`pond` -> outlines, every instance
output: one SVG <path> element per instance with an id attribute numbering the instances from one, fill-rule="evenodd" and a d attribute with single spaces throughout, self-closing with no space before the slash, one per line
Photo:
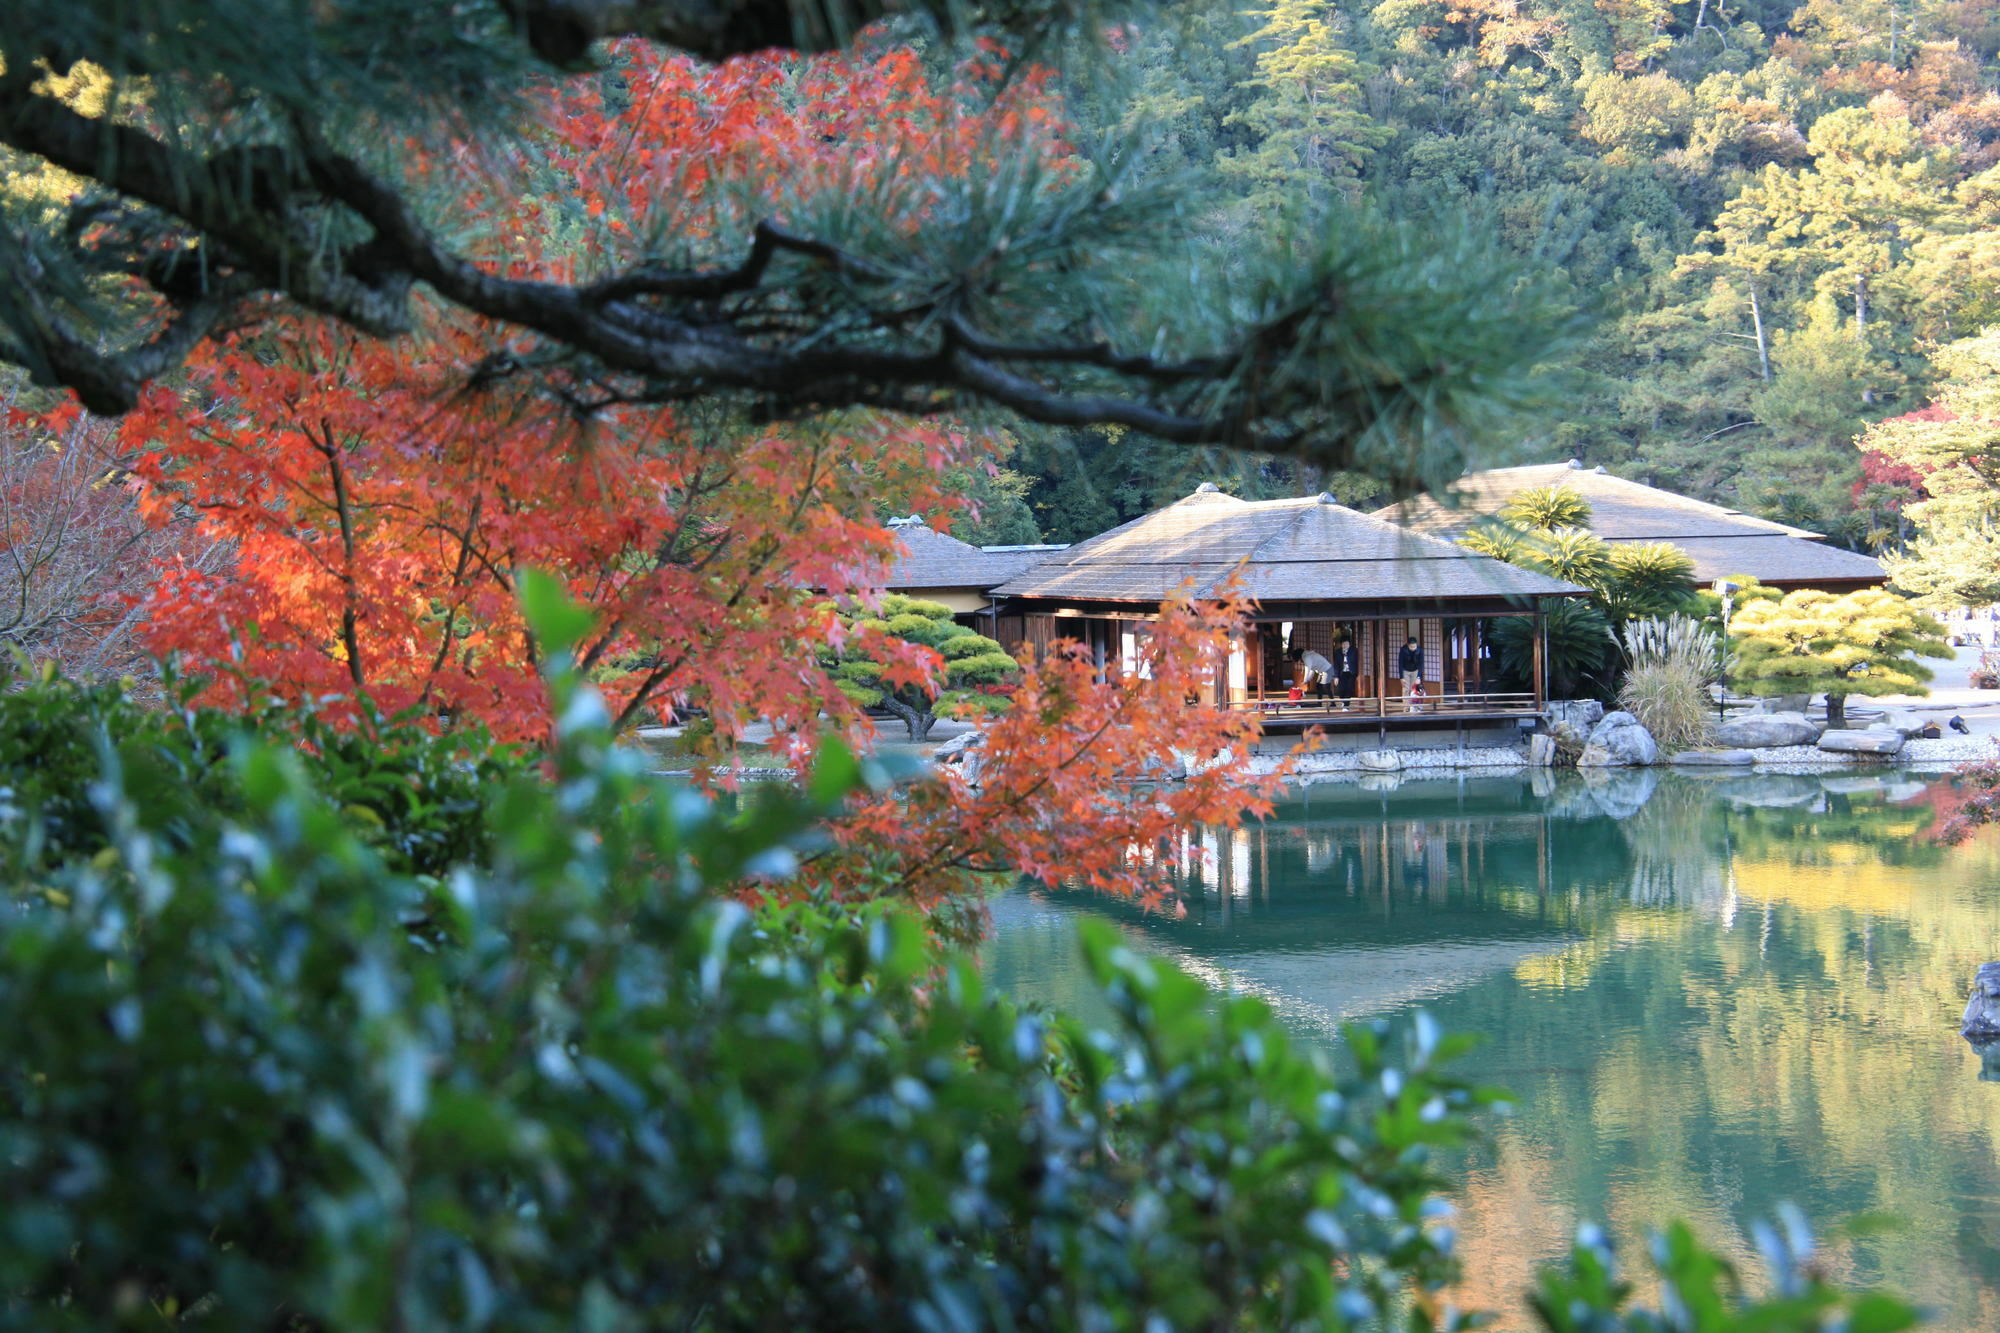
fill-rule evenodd
<path id="1" fill-rule="evenodd" d="M 1265 823 L 1239 831 L 1190 830 L 1176 857 L 1177 909 L 1156 914 L 1084 893 L 1020 889 L 998 899 L 984 965 L 1010 993 L 1090 1016 L 1070 926 L 1081 913 L 1117 920 L 1137 946 L 1169 956 L 1216 987 L 1262 995 L 1303 1038 L 1338 1045 L 1340 1023 L 1429 1009 L 1445 1028 L 1484 1036 L 1460 1072 L 1509 1089 L 1517 1104 L 1455 1168 L 1467 1303 L 1501 1312 L 1500 1328 L 1524 1327 L 1519 1298 L 1537 1264 L 1562 1256 L 1579 1219 L 1606 1223 L 1631 1258 L 1648 1225 L 1678 1216 L 1754 1270 L 1745 1224 L 1790 1199 L 1827 1235 L 1844 1219 L 1886 1213 L 1894 1228 L 1827 1242 L 1828 1267 L 1845 1281 L 1891 1286 L 1929 1306 L 1942 1330 L 2000 1329 L 2000 1090 L 1955 1030 L 1976 966 L 2000 956 L 2000 840 L 1944 849 L 1928 836 L 1953 797 L 1944 775 L 1909 773 L 1694 777 L 1640 770 L 1590 780 L 1546 773 L 1303 788 Z"/>

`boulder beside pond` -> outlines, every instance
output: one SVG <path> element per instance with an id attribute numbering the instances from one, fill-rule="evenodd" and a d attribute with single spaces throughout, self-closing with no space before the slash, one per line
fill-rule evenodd
<path id="1" fill-rule="evenodd" d="M 1629 712 L 1616 711 L 1604 715 L 1592 730 L 1578 762 L 1578 767 L 1627 767 L 1651 765 L 1657 761 L 1659 753 L 1657 742 L 1642 724 Z"/>
<path id="2" fill-rule="evenodd" d="M 1901 733 L 1889 728 L 1870 728 L 1863 730 L 1828 730 L 1819 737 L 1817 744 L 1822 751 L 1890 757 L 1900 753 L 1906 742 Z"/>
<path id="3" fill-rule="evenodd" d="M 1807 719 L 1803 713 L 1770 712 L 1733 717 L 1721 723 L 1714 729 L 1713 738 L 1719 747 L 1737 749 L 1772 748 L 1813 744 L 1825 728 Z"/>
<path id="4" fill-rule="evenodd" d="M 2000 1042 L 2000 962 L 1989 962 L 1978 968 L 1972 989 L 1962 1020 L 1961 1035 L 1974 1044 Z"/>
<path id="5" fill-rule="evenodd" d="M 1552 729 L 1567 726 L 1574 727 L 1587 734 L 1605 715 L 1605 708 L 1602 702 L 1595 700 L 1563 700 L 1546 703 L 1543 717 Z"/>
<path id="6" fill-rule="evenodd" d="M 1404 768 L 1404 759 L 1397 750 L 1365 750 L 1358 753 L 1356 759 L 1358 767 L 1365 772 L 1398 772 Z"/>

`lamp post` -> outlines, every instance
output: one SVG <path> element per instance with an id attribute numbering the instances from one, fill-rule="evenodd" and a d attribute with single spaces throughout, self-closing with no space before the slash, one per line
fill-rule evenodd
<path id="1" fill-rule="evenodd" d="M 1722 632 L 1721 640 L 1718 646 L 1718 722 L 1726 721 L 1726 713 L 1728 665 L 1730 652 L 1729 623 L 1733 605 L 1733 593 L 1741 589 L 1739 584 L 1718 578 L 1714 583 L 1712 589 L 1720 600 Z"/>

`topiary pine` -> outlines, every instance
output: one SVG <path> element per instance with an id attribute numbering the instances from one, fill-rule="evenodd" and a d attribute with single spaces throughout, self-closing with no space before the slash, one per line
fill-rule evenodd
<path id="1" fill-rule="evenodd" d="M 850 634 L 846 648 L 830 659 L 835 683 L 847 697 L 866 708 L 882 708 L 902 720 L 912 741 L 926 739 L 940 715 L 998 711 L 1006 705 L 1003 697 L 985 690 L 1006 683 L 1018 669 L 1018 664 L 998 642 L 954 621 L 952 609 L 940 603 L 892 594 L 884 597 L 876 615 L 844 616 L 852 631 L 868 631 L 934 650 L 942 658 L 938 690 L 915 684 L 888 685 L 886 664 L 867 650 L 867 633 Z"/>
<path id="2" fill-rule="evenodd" d="M 1865 589 L 1839 596 L 1819 590 L 1797 590 L 1777 600 L 1755 600 L 1739 609 L 1729 622 L 1735 658 L 1731 683 L 1744 693 L 1761 697 L 1825 693 L 1829 727 L 1845 726 L 1844 702 L 1849 695 L 1881 696 L 1923 693 L 1934 673 L 1918 659 L 1951 657 L 1943 626 L 1906 599 L 1883 589 Z"/>

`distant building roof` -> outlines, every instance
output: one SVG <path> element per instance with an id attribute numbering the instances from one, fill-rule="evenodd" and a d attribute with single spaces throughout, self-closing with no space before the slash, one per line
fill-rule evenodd
<path id="1" fill-rule="evenodd" d="M 889 524 L 904 548 L 889 570 L 882 586 L 893 591 L 932 589 L 989 589 L 1065 548 L 1059 545 L 976 546 L 931 529 L 920 517 L 890 519 Z"/>
<path id="2" fill-rule="evenodd" d="M 1580 591 L 1573 585 L 1480 556 L 1456 544 L 1412 532 L 1334 503 L 1331 497 L 1245 502 L 1206 485 L 1182 500 L 1050 556 L 994 590 L 994 596 L 1097 601 L 1158 602 L 1192 579 L 1194 596 L 1214 593 L 1226 576 L 1240 569 L 1243 591 L 1258 601 L 1360 600 L 1565 594 Z"/>
<path id="3" fill-rule="evenodd" d="M 1622 478 L 1572 462 L 1497 469 L 1471 474 L 1452 484 L 1453 505 L 1428 495 L 1376 511 L 1377 516 L 1433 536 L 1456 539 L 1481 518 L 1492 515 L 1522 490 L 1565 485 L 1582 495 L 1592 508 L 1591 531 L 1611 543 L 1668 542 L 1684 550 L 1694 560 L 1696 577 L 1705 582 L 1731 574 L 1746 574 L 1768 583 L 1877 583 L 1885 578 L 1880 564 L 1869 556 L 1826 545 L 1822 535 Z"/>

